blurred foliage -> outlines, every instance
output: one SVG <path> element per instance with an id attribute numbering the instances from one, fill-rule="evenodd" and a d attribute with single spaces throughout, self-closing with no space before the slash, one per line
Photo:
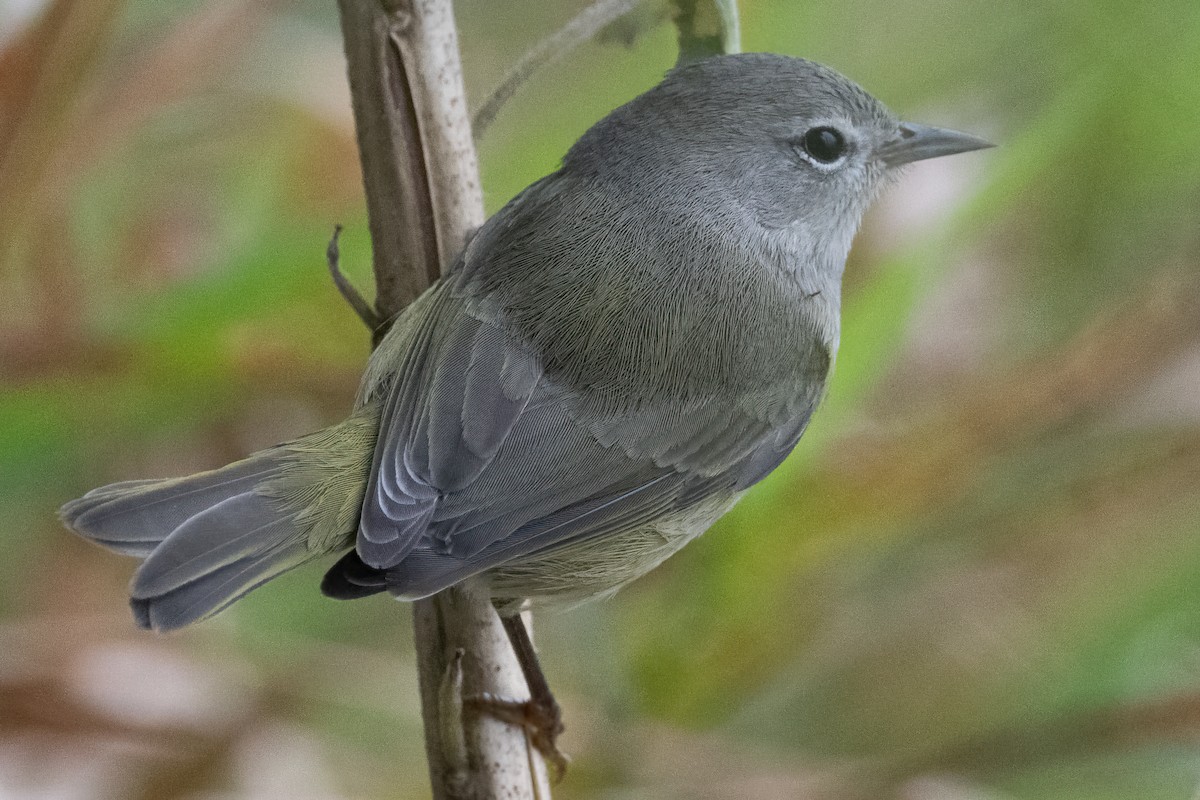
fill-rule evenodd
<path id="1" fill-rule="evenodd" d="M 743 47 L 813 57 L 854 77 L 905 117 L 980 132 L 1003 144 L 993 152 L 915 166 L 869 216 L 848 265 L 843 344 L 832 391 L 795 456 L 710 533 L 615 599 L 539 620 L 546 667 L 567 708 L 566 747 L 576 758 L 560 797 L 1158 799 L 1194 797 L 1200 776 L 1200 358 L 1200 4 L 1055 1 L 741 0 Z M 326 0 L 51 0 L 0 5 L 0 528 L 0 796 L 169 798 L 186 796 L 419 797 L 427 793 L 406 609 L 381 598 L 342 605 L 319 598 L 316 568 L 286 576 L 195 631 L 160 640 L 133 630 L 123 601 L 130 563 L 84 545 L 58 528 L 52 509 L 100 482 L 205 469 L 338 419 L 350 403 L 369 342 L 325 277 L 322 250 L 335 221 L 347 224 L 343 265 L 359 286 L 370 286 L 369 253 L 334 5 Z M 676 59 L 674 34 L 653 2 L 527 85 L 502 111 L 479 148 L 490 209 L 551 168 L 587 125 L 654 82 Z M 469 94 L 481 99 L 528 47 L 569 20 L 582 2 L 458 2 Z"/>

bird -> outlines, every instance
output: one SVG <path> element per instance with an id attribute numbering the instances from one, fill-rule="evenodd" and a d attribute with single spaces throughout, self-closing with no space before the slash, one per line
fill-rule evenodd
<path id="1" fill-rule="evenodd" d="M 309 561 L 337 557 L 320 585 L 327 596 L 349 600 L 384 592 L 411 601 L 459 584 L 484 593 L 506 614 L 529 605 L 570 605 L 611 593 L 654 568 L 712 525 L 795 449 L 823 396 L 838 350 L 842 274 L 861 217 L 890 177 L 907 163 L 991 146 L 967 133 L 903 122 L 865 90 L 828 67 L 800 58 L 758 53 L 716 56 L 677 66 L 658 84 L 597 122 L 569 149 L 557 170 L 526 187 L 474 233 L 446 273 L 398 316 L 369 361 L 353 408 L 346 420 L 214 470 L 176 479 L 124 481 L 96 489 L 62 507 L 61 517 L 69 529 L 109 549 L 142 559 L 129 588 L 135 621 L 144 628 L 168 632 L 211 617 L 260 585 Z"/>

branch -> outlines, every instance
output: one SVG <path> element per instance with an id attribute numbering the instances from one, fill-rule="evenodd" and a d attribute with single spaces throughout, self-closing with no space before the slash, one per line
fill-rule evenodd
<path id="1" fill-rule="evenodd" d="M 476 140 L 480 139 L 503 105 L 530 76 L 541 68 L 561 59 L 581 44 L 591 39 L 603 28 L 637 8 L 642 0 L 597 0 L 559 30 L 539 42 L 514 65 L 474 114 L 472 126 Z"/>
<path id="2" fill-rule="evenodd" d="M 460 250 L 470 232 L 484 219 L 477 165 L 468 119 L 451 0 L 338 0 L 366 195 L 377 289 L 376 316 L 388 321 L 429 286 Z M 523 698 L 529 693 L 498 617 L 488 600 L 453 589 L 414 604 L 415 641 L 429 766 L 434 800 L 471 797 L 549 798 L 546 768 L 539 753 L 529 746 L 524 730 L 487 716 L 461 714 L 462 694 Z M 386 323 L 375 331 L 376 345 L 386 329 Z"/>
<path id="3" fill-rule="evenodd" d="M 472 126 L 476 141 L 480 140 L 503 106 L 536 71 L 563 58 L 577 47 L 593 38 L 607 26 L 637 9 L 644 0 L 596 0 L 559 30 L 539 42 L 515 64 L 472 116 Z M 670 13 L 677 28 L 681 62 L 721 53 L 735 53 L 740 51 L 740 32 L 736 0 L 671 0 Z"/>

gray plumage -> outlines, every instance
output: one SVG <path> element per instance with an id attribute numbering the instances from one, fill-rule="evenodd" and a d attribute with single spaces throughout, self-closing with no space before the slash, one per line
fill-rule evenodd
<path id="1" fill-rule="evenodd" d="M 131 588 L 137 620 L 145 627 L 170 630 L 209 615 L 281 572 L 329 552 L 348 551 L 325 577 L 325 593 L 350 599 L 386 590 L 401 598 L 418 598 L 471 578 L 501 602 L 574 601 L 603 594 L 648 571 L 708 527 L 792 451 L 822 395 L 837 349 L 841 275 L 853 233 L 888 169 L 904 162 L 984 146 L 963 134 L 902 124 L 863 90 L 825 67 L 798 59 L 758 54 L 714 58 L 676 69 L 661 84 L 600 121 L 567 153 L 562 168 L 526 189 L 480 229 L 447 275 L 402 314 L 372 357 L 353 415 L 341 424 L 210 473 L 172 481 L 115 483 L 63 507 L 67 525 L 104 546 L 144 558 Z"/>

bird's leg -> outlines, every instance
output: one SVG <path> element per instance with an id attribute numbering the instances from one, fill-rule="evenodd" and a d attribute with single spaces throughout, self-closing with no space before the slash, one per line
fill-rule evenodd
<path id="1" fill-rule="evenodd" d="M 564 729 L 560 707 L 554 697 L 538 661 L 537 654 L 519 612 L 509 615 L 501 615 L 501 620 L 515 653 L 530 692 L 530 700 L 518 701 L 485 694 L 465 701 L 467 705 L 509 723 L 523 727 L 527 732 L 532 743 L 554 767 L 556 783 L 564 775 L 569 758 L 557 748 L 556 741 Z"/>
<path id="2" fill-rule="evenodd" d="M 501 618 L 526 680 L 530 693 L 530 700 L 525 704 L 528 708 L 527 716 L 536 723 L 535 742 L 546 756 L 555 761 L 560 771 L 565 770 L 567 758 L 557 749 L 556 739 L 564 730 L 561 709 L 550 688 L 541 667 L 535 650 L 520 612 Z"/>

